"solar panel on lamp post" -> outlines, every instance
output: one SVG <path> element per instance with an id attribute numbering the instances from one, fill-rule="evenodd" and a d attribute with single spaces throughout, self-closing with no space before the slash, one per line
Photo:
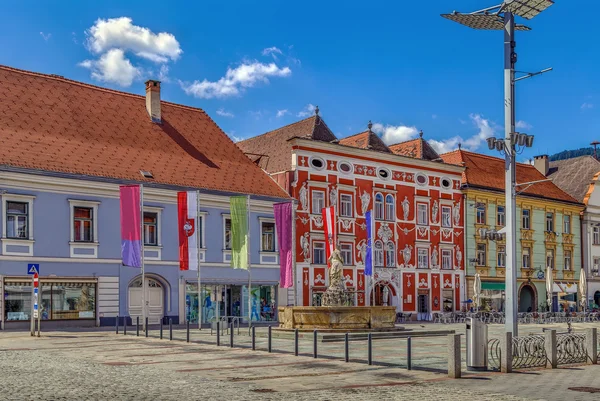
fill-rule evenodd
<path id="1" fill-rule="evenodd" d="M 553 4 L 553 0 L 505 0 L 502 4 L 471 13 L 462 13 L 454 12 L 440 16 L 474 29 L 483 30 L 504 30 L 504 81 L 505 133 L 504 144 L 500 141 L 488 141 L 488 145 L 491 150 L 493 144 L 497 149 L 505 152 L 505 192 L 506 214 L 506 262 L 505 289 L 507 302 L 505 308 L 506 317 L 505 322 L 505 330 L 512 333 L 513 337 L 518 335 L 517 319 L 518 309 L 516 258 L 516 159 L 515 155 L 517 134 L 515 136 L 515 111 L 514 102 L 515 66 L 517 59 L 515 48 L 514 34 L 515 30 L 528 31 L 529 27 L 515 23 L 515 15 L 530 20 Z"/>

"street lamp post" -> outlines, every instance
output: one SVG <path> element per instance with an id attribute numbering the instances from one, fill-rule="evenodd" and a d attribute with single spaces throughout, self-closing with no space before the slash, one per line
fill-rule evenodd
<path id="1" fill-rule="evenodd" d="M 552 0 L 506 0 L 501 4 L 471 13 L 460 13 L 442 14 L 443 17 L 474 29 L 487 30 L 504 30 L 504 81 L 505 134 L 503 142 L 489 137 L 488 143 L 490 150 L 494 148 L 505 152 L 505 192 L 506 214 L 506 281 L 505 288 L 507 301 L 505 311 L 506 315 L 505 324 L 505 330 L 514 336 L 518 336 L 517 319 L 517 280 L 516 255 L 516 147 L 519 143 L 523 146 L 531 146 L 533 142 L 533 136 L 515 133 L 515 111 L 514 102 L 515 66 L 517 59 L 515 51 L 516 44 L 514 38 L 515 30 L 531 30 L 528 27 L 515 23 L 515 14 L 528 20 L 533 18 L 553 4 Z"/>

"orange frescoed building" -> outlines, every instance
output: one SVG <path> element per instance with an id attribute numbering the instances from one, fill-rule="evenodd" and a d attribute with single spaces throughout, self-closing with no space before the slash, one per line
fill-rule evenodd
<path id="1" fill-rule="evenodd" d="M 460 185 L 463 167 L 444 163 L 422 137 L 388 147 L 371 129 L 350 137 L 338 140 L 318 114 L 318 107 L 315 116 L 238 143 L 239 147 L 297 200 L 296 219 L 296 265 L 297 305 L 320 305 L 321 295 L 327 288 L 328 280 L 322 207 L 334 206 L 337 220 L 337 246 L 342 253 L 346 286 L 355 294 L 354 305 L 362 306 L 374 304 L 396 306 L 399 313 L 411 314 L 412 319 L 429 319 L 432 312 L 459 311 L 466 294 L 464 270 L 464 205 Z M 371 209 L 375 218 L 374 237 L 374 283 L 364 276 L 367 236 L 365 213 Z"/>

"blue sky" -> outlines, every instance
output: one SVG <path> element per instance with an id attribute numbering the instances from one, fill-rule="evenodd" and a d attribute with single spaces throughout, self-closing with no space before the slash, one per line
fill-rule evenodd
<path id="1" fill-rule="evenodd" d="M 442 149 L 452 149 L 459 140 L 468 148 L 489 153 L 481 139 L 490 135 L 503 136 L 503 95 L 502 32 L 475 31 L 443 19 L 438 14 L 453 11 L 473 11 L 495 3 L 481 0 L 381 1 L 359 1 L 329 2 L 235 1 L 164 2 L 149 0 L 86 2 L 64 1 L 44 2 L 19 1 L 3 4 L 3 23 L 0 27 L 0 64 L 52 74 L 143 95 L 143 80 L 160 77 L 163 81 L 163 100 L 204 108 L 230 136 L 244 139 L 298 120 L 316 104 L 333 132 L 341 138 L 365 130 L 369 119 L 388 143 L 412 138 L 421 130 Z M 521 131 L 536 135 L 534 148 L 520 155 L 520 161 L 537 154 L 587 146 L 593 140 L 600 140 L 600 77 L 598 73 L 600 26 L 595 20 L 600 7 L 596 0 L 557 0 L 555 5 L 527 24 L 534 30 L 517 34 L 518 70 L 533 71 L 552 66 L 555 71 L 517 84 L 517 118 Z"/>

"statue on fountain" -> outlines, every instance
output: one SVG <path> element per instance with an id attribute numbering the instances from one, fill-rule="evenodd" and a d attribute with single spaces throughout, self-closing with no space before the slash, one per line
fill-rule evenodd
<path id="1" fill-rule="evenodd" d="M 352 305 L 352 296 L 347 290 L 344 282 L 343 273 L 343 263 L 340 250 L 339 249 L 335 249 L 330 257 L 328 261 L 330 265 L 329 272 L 329 286 L 323 296 L 322 301 L 322 306 L 345 306 Z"/>

